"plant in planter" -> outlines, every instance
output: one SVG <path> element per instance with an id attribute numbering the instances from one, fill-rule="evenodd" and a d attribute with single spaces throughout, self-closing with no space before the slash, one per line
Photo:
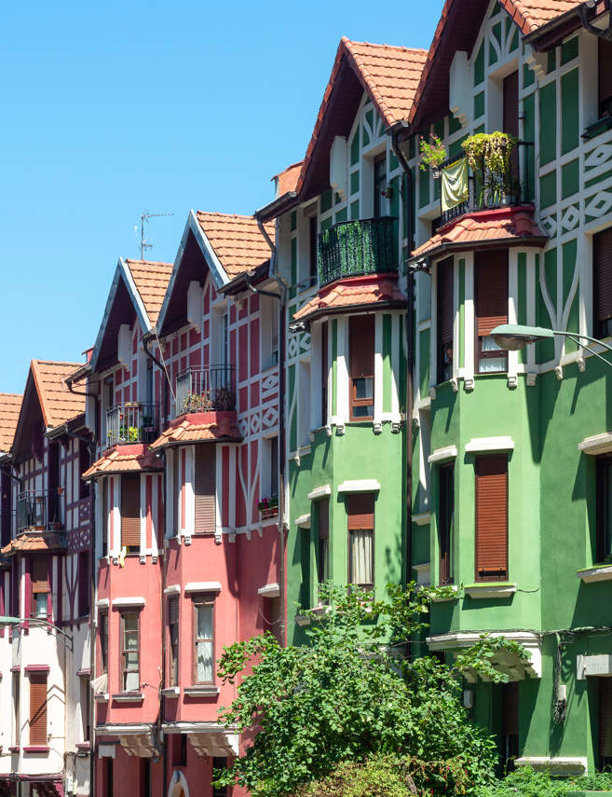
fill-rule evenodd
<path id="1" fill-rule="evenodd" d="M 199 393 L 188 393 L 183 402 L 182 409 L 182 413 L 189 413 L 208 412 L 213 410 L 213 403 L 210 397 L 210 392 L 205 390 Z"/>
<path id="2" fill-rule="evenodd" d="M 278 513 L 278 498 L 275 494 L 258 500 L 258 508 L 261 520 L 275 517 Z"/>
<path id="3" fill-rule="evenodd" d="M 440 166 L 447 158 L 447 152 L 440 138 L 434 134 L 430 134 L 429 141 L 421 136 L 419 143 L 419 149 L 421 154 L 420 163 L 420 169 L 423 171 L 430 169 L 435 180 L 440 177 Z"/>
<path id="4" fill-rule="evenodd" d="M 138 442 L 139 436 L 139 428 L 135 426 L 127 426 L 125 425 L 120 427 L 119 432 L 119 437 L 121 441 L 128 442 Z"/>
<path id="5" fill-rule="evenodd" d="M 512 173 L 512 156 L 518 141 L 507 133 L 497 131 L 489 134 L 483 133 L 475 134 L 469 137 L 462 143 L 468 162 L 479 183 L 478 205 L 485 206 L 504 204 L 516 193 L 517 188 Z"/>

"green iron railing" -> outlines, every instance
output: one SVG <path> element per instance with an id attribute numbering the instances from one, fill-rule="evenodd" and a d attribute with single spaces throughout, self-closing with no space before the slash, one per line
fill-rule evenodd
<path id="1" fill-rule="evenodd" d="M 320 233 L 318 244 L 318 261 L 319 285 L 323 286 L 340 278 L 377 273 L 397 272 L 398 264 L 395 229 L 396 218 L 392 217 L 381 217 L 371 219 L 342 222 Z"/>

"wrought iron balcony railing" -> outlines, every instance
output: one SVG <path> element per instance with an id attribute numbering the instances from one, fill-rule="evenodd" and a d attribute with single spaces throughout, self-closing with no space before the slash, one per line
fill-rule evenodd
<path id="1" fill-rule="evenodd" d="M 320 233 L 318 244 L 318 261 L 319 283 L 322 286 L 340 278 L 379 273 L 397 272 L 398 264 L 395 229 L 396 219 L 390 216 L 370 219 L 341 222 Z"/>
<path id="2" fill-rule="evenodd" d="M 106 412 L 106 443 L 108 447 L 118 444 L 141 443 L 150 443 L 157 437 L 159 429 L 158 418 L 158 405 L 135 402 L 114 405 Z"/>
<path id="3" fill-rule="evenodd" d="M 191 368 L 178 375 L 176 381 L 175 406 L 175 417 L 190 413 L 196 413 L 220 411 L 231 411 L 235 410 L 236 403 L 233 366 L 223 365 L 215 365 L 203 368 Z"/>
<path id="4" fill-rule="evenodd" d="M 18 494 L 16 511 L 17 527 L 18 533 L 27 529 L 38 529 L 42 530 L 55 529 L 61 529 L 60 496 L 58 489 L 54 491 L 41 490 L 33 491 L 24 491 Z"/>

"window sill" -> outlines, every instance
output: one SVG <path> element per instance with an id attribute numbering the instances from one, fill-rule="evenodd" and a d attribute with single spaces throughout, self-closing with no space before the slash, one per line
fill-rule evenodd
<path id="1" fill-rule="evenodd" d="M 588 568 L 582 569 L 577 571 L 577 576 L 585 583 L 591 583 L 603 581 L 612 581 L 612 564 L 601 564 Z"/>
<path id="2" fill-rule="evenodd" d="M 94 693 L 93 700 L 94 698 L 94 702 L 99 703 L 107 703 L 109 700 L 109 694 L 107 693 Z"/>
<path id="3" fill-rule="evenodd" d="M 90 752 L 91 746 L 90 742 L 82 742 L 80 743 L 76 743 L 75 748 L 76 746 L 77 754 L 86 754 Z"/>
<path id="4" fill-rule="evenodd" d="M 459 589 L 457 585 L 449 584 L 443 585 L 435 585 L 440 587 L 451 588 L 454 594 L 448 597 L 436 597 L 432 598 L 432 603 L 444 603 L 453 601 L 458 600 L 458 591 Z"/>
<path id="5" fill-rule="evenodd" d="M 488 583 L 480 583 L 465 585 L 464 589 L 465 595 L 473 599 L 503 599 L 513 596 L 517 589 L 516 584 L 508 582 L 496 582 Z"/>
<path id="6" fill-rule="evenodd" d="M 23 748 L 23 753 L 36 754 L 48 754 L 50 749 L 49 746 L 40 745 L 42 746 L 34 745 L 36 746 L 27 746 Z"/>
<path id="7" fill-rule="evenodd" d="M 111 699 L 115 702 L 128 703 L 143 702 L 144 698 L 144 694 L 137 692 L 122 692 L 124 693 L 113 694 Z"/>
<path id="8" fill-rule="evenodd" d="M 585 140 L 589 140 L 611 129 L 612 129 L 612 117 L 604 117 L 587 126 L 581 137 Z"/>
<path id="9" fill-rule="evenodd" d="M 162 696 L 169 698 L 178 698 L 180 695 L 180 688 L 176 686 L 172 686 L 174 687 L 169 687 L 162 689 Z"/>
<path id="10" fill-rule="evenodd" d="M 208 685 L 204 686 L 194 686 L 186 687 L 183 689 L 185 696 L 194 697 L 209 697 L 219 695 L 220 688 L 212 685 Z"/>
<path id="11" fill-rule="evenodd" d="M 19 754 L 21 749 L 21 747 L 19 746 L 10 746 L 8 749 L 11 754 Z"/>

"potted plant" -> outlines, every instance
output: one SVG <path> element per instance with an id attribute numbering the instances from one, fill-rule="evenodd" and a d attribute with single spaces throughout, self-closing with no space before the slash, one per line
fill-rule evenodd
<path id="1" fill-rule="evenodd" d="M 262 498 L 258 503 L 258 508 L 260 515 L 260 519 L 264 520 L 272 518 L 278 515 L 278 497 L 274 495 Z"/>
<path id="2" fill-rule="evenodd" d="M 480 183 L 479 205 L 483 206 L 490 205 L 510 204 L 515 188 L 513 184 L 511 159 L 517 143 L 515 138 L 506 133 L 498 131 L 489 134 L 480 133 L 469 136 L 462 144 L 470 167 Z"/>
<path id="3" fill-rule="evenodd" d="M 447 158 L 446 150 L 440 138 L 434 134 L 430 134 L 429 140 L 421 137 L 419 143 L 419 147 L 421 155 L 420 160 L 420 169 L 423 171 L 430 170 L 434 179 L 439 179 L 440 175 L 440 168 L 442 164 Z"/>
<path id="4" fill-rule="evenodd" d="M 209 391 L 205 390 L 199 393 L 189 393 L 183 401 L 182 410 L 182 414 L 191 413 L 208 412 L 213 410 L 213 403 L 210 397 Z"/>

